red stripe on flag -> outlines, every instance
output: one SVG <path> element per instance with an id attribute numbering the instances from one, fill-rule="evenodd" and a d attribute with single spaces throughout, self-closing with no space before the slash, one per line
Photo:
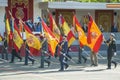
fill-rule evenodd
<path id="1" fill-rule="evenodd" d="M 96 54 L 98 52 L 102 43 L 103 39 L 103 35 L 101 34 L 97 40 L 93 48 L 93 50 Z"/>
<path id="2" fill-rule="evenodd" d="M 73 31 L 70 31 L 67 36 L 67 40 L 69 41 L 73 36 L 75 38 L 73 33 L 71 32 Z"/>
<path id="3" fill-rule="evenodd" d="M 90 21 L 88 25 L 88 29 L 87 40 L 88 44 L 92 43 L 91 42 L 91 30 L 90 32 L 93 21 L 91 17 L 90 16 Z"/>

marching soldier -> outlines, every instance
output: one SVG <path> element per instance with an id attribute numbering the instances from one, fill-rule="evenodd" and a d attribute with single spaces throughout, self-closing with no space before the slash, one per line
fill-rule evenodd
<path id="1" fill-rule="evenodd" d="M 107 64 L 108 68 L 106 69 L 111 69 L 111 63 L 113 63 L 116 69 L 117 63 L 116 62 L 112 60 L 113 55 L 116 55 L 116 45 L 115 34 L 111 33 L 110 35 L 110 39 L 106 40 L 108 41 L 104 40 L 104 41 L 107 45 L 108 47 L 107 51 L 107 55 L 108 65 Z"/>
<path id="2" fill-rule="evenodd" d="M 60 66 L 60 70 L 58 71 L 64 71 L 64 66 L 66 70 L 69 66 L 65 60 L 68 48 L 68 44 L 66 36 L 63 36 L 63 40 L 61 44 L 60 43 L 61 50 L 60 57 L 59 55 Z"/>
<path id="3" fill-rule="evenodd" d="M 50 64 L 49 58 L 47 59 L 45 59 L 45 55 L 48 54 L 48 44 L 46 36 L 44 35 L 45 36 L 41 36 L 42 45 L 41 52 L 41 61 L 40 68 L 44 68 L 44 63 L 45 61 L 48 65 L 49 68 Z M 50 55 L 49 54 L 49 56 L 50 56 Z"/>

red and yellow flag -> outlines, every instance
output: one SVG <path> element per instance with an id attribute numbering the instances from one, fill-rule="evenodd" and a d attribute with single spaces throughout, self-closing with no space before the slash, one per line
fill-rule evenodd
<path id="1" fill-rule="evenodd" d="M 12 32 L 10 28 L 10 25 L 9 20 L 5 15 L 5 22 L 7 37 L 6 35 L 8 46 L 12 46 L 12 36 L 13 38 Z"/>
<path id="2" fill-rule="evenodd" d="M 83 45 L 81 46 L 87 45 L 87 38 L 85 33 L 82 28 L 82 27 L 79 23 L 76 17 L 76 15 L 74 15 L 73 18 L 73 24 L 75 27 L 78 33 L 78 37 L 80 45 L 80 46 Z"/>
<path id="3" fill-rule="evenodd" d="M 46 38 L 47 38 L 49 51 L 50 51 L 52 56 L 54 56 L 55 50 L 58 43 L 58 39 L 57 41 L 56 37 L 48 27 L 44 21 L 42 19 L 42 24 Z"/>
<path id="4" fill-rule="evenodd" d="M 73 33 L 69 27 L 67 23 L 64 19 L 65 18 L 61 17 L 62 24 L 62 28 L 65 36 L 66 34 L 68 42 L 68 46 L 69 48 L 71 44 L 75 41 L 75 37 Z"/>
<path id="5" fill-rule="evenodd" d="M 89 16 L 90 22 L 89 20 L 88 30 L 88 34 L 87 39 L 88 45 L 91 49 L 93 52 L 97 53 L 98 52 L 103 40 L 103 36 L 101 32 L 95 22 L 92 18 L 93 17 Z"/>
<path id="6" fill-rule="evenodd" d="M 21 36 L 18 28 L 15 22 L 14 23 L 14 28 L 13 35 L 13 39 L 15 46 L 14 47 L 16 50 L 17 51 L 20 49 L 23 44 L 23 40 Z"/>
<path id="7" fill-rule="evenodd" d="M 58 40 L 59 42 L 61 38 L 61 36 L 60 31 L 55 21 L 52 16 L 53 15 L 49 13 L 49 17 L 50 27 L 51 30 Z"/>
<path id="8" fill-rule="evenodd" d="M 32 54 L 36 55 L 36 53 L 38 53 L 41 47 L 41 44 L 38 38 L 33 34 L 32 33 L 31 31 L 25 23 L 24 26 L 24 27 L 26 35 L 26 41 Z"/>

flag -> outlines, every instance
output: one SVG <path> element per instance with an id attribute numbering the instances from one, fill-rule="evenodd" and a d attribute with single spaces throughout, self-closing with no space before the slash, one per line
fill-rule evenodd
<path id="1" fill-rule="evenodd" d="M 65 18 L 61 17 L 62 25 L 62 27 L 64 35 L 68 36 L 67 37 L 68 42 L 68 46 L 69 48 L 71 44 L 75 41 L 75 37 L 73 33 L 69 27 L 67 23 L 64 19 Z"/>
<path id="2" fill-rule="evenodd" d="M 98 52 L 103 40 L 103 36 L 101 32 L 95 22 L 90 15 L 89 17 L 90 21 L 89 19 L 88 30 L 87 41 L 89 46 L 93 52 L 97 53 Z"/>
<path id="3" fill-rule="evenodd" d="M 82 45 L 83 46 L 87 45 L 87 38 L 85 33 L 82 28 L 82 27 L 79 22 L 77 18 L 76 19 L 76 15 L 74 15 L 73 18 L 73 24 L 78 34 L 78 40 L 79 38 L 80 47 Z"/>
<path id="4" fill-rule="evenodd" d="M 61 36 L 60 31 L 57 25 L 56 24 L 56 23 L 51 14 L 49 12 L 49 16 L 50 28 L 54 35 L 57 37 L 58 41 L 62 40 L 61 39 Z"/>
<path id="5" fill-rule="evenodd" d="M 6 34 L 7 42 L 8 46 L 12 46 L 12 36 L 13 38 L 12 32 L 10 28 L 10 25 L 9 20 L 6 16 L 5 14 L 5 20 L 4 18 L 5 23 L 5 27 L 7 35 Z"/>
<path id="6" fill-rule="evenodd" d="M 48 42 L 48 48 L 51 53 L 51 54 L 53 57 L 56 49 L 56 47 L 58 43 L 58 39 L 57 41 L 56 37 L 48 27 L 44 21 L 42 19 L 42 24 L 44 31 L 46 37 Z"/>
<path id="7" fill-rule="evenodd" d="M 15 22 L 14 23 L 14 27 L 13 36 L 14 48 L 16 49 L 17 53 L 18 51 L 21 47 L 23 44 L 23 40 L 21 36 L 18 28 Z"/>
<path id="8" fill-rule="evenodd" d="M 33 55 L 37 55 L 35 54 L 38 53 L 41 47 L 41 44 L 39 40 L 36 36 L 32 34 L 32 32 L 25 23 L 24 25 L 23 23 L 26 35 L 26 41 L 29 47 L 30 51 Z"/>

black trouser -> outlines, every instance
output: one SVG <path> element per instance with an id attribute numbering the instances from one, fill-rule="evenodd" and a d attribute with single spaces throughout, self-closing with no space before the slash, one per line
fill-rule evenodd
<path id="1" fill-rule="evenodd" d="M 45 55 L 44 51 L 42 51 L 41 58 L 41 62 L 40 67 L 43 68 L 44 68 L 44 62 L 48 63 L 49 64 L 50 63 L 50 59 L 49 61 L 50 57 L 49 55 L 47 59 L 45 59 Z M 48 65 L 48 66 L 49 66 L 50 65 Z"/>
<path id="2" fill-rule="evenodd" d="M 1 56 L 2 54 L 2 59 L 4 59 L 8 60 L 8 53 L 6 49 L 4 48 L 6 47 L 2 47 L 2 51 Z"/>
<path id="3" fill-rule="evenodd" d="M 81 61 L 83 57 L 84 61 L 88 59 L 86 57 L 82 55 L 82 51 L 81 50 L 78 54 L 78 62 L 82 62 Z"/>
<path id="4" fill-rule="evenodd" d="M 64 65 L 67 66 L 68 66 L 67 62 L 65 60 L 65 55 L 64 57 L 62 53 L 59 57 L 60 65 L 60 70 L 64 70 Z"/>
<path id="5" fill-rule="evenodd" d="M 108 64 L 108 68 L 111 68 L 111 63 L 116 64 L 116 62 L 112 60 L 113 54 L 114 53 L 110 53 L 110 55 L 108 52 L 107 56 Z"/>
<path id="6" fill-rule="evenodd" d="M 25 54 L 25 65 L 28 65 L 28 60 L 32 61 L 33 63 L 34 60 L 27 51 Z"/>
<path id="7" fill-rule="evenodd" d="M 12 49 L 12 55 L 11 62 L 14 62 L 14 58 L 17 57 L 21 60 L 22 58 L 21 59 L 20 54 L 19 56 L 15 49 Z"/>

